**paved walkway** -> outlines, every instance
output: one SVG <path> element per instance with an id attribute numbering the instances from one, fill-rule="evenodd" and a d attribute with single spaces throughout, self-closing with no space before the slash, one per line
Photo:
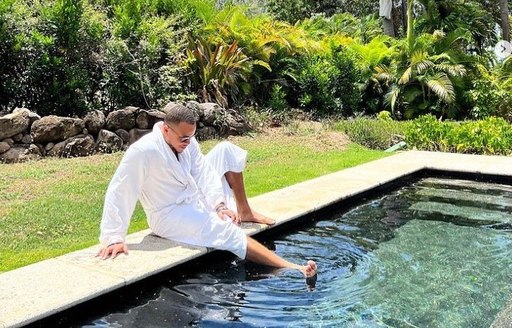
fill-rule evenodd
<path id="1" fill-rule="evenodd" d="M 207 253 L 206 248 L 194 248 L 174 243 L 151 235 L 149 231 L 145 230 L 128 236 L 127 241 L 130 252 L 129 256 L 120 256 L 113 261 L 109 260 L 102 261 L 94 257 L 98 247 L 92 247 L 30 265 L 19 269 L 0 274 L 0 327 L 16 327 L 25 325 L 135 282 Z M 466 155 L 430 152 L 408 151 L 324 176 L 252 198 L 250 202 L 255 209 L 277 219 L 277 226 L 342 200 L 359 194 L 423 169 L 432 169 L 453 172 L 480 173 L 512 177 L 512 157 Z M 512 302 L 510 307 L 499 315 L 492 327 L 497 328 L 512 326 L 509 320 L 512 309 Z M 253 234 L 269 228 L 264 225 L 243 225 L 248 234 Z"/>

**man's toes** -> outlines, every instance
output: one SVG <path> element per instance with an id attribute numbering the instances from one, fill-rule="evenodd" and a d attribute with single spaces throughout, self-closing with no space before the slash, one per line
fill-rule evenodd
<path id="1" fill-rule="evenodd" d="M 317 269 L 317 266 L 315 262 L 310 260 L 307 262 L 307 266 L 306 270 L 308 274 L 312 274 L 316 273 Z"/>

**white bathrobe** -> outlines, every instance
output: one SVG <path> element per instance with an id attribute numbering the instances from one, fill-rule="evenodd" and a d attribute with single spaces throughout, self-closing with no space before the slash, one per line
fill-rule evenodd
<path id="1" fill-rule="evenodd" d="M 146 135 L 129 147 L 115 173 L 107 190 L 101 225 L 100 243 L 104 246 L 117 242 L 124 241 L 137 199 L 140 200 L 146 214 L 149 226 L 155 234 L 168 239 L 197 246 L 208 247 L 230 251 L 242 258 L 246 257 L 247 238 L 242 229 L 228 220 L 221 220 L 215 212 L 214 207 L 221 202 L 226 202 L 234 210 L 232 192 L 223 175 L 227 171 L 241 172 L 245 168 L 246 151 L 228 142 L 221 143 L 212 149 L 205 159 L 196 140 L 192 138 L 190 144 L 183 152 L 178 154 L 179 160 L 165 141 L 161 129 L 162 121 L 153 126 L 153 131 Z"/>

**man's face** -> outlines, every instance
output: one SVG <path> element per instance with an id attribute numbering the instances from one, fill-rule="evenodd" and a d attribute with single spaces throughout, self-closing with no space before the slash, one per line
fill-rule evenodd
<path id="1" fill-rule="evenodd" d="M 196 129 L 196 125 L 183 122 L 178 123 L 180 124 L 169 124 L 163 123 L 163 129 L 164 137 L 166 142 L 180 154 L 190 143 L 190 139 L 195 135 Z"/>

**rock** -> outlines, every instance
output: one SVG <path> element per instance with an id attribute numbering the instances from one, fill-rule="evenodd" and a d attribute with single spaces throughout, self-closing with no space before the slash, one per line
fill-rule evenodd
<path id="1" fill-rule="evenodd" d="M 151 129 L 131 129 L 129 132 L 129 140 L 128 144 L 130 145 L 137 141 L 139 139 L 146 134 L 151 132 L 153 130 Z"/>
<path id="2" fill-rule="evenodd" d="M 55 145 L 55 144 L 51 142 L 47 144 L 46 145 L 44 148 L 47 152 L 51 150 Z"/>
<path id="3" fill-rule="evenodd" d="M 97 135 L 101 129 L 105 126 L 106 119 L 104 113 L 98 110 L 96 110 L 88 112 L 84 118 L 84 122 L 85 126 L 89 133 L 93 135 Z"/>
<path id="4" fill-rule="evenodd" d="M 0 162 L 8 163 L 12 163 L 25 162 L 31 160 L 35 160 L 41 158 L 41 153 L 39 148 L 36 145 L 33 144 L 29 145 L 16 145 L 11 148 L 7 151 L 1 154 L 0 155 Z"/>
<path id="5" fill-rule="evenodd" d="M 123 145 L 123 141 L 118 135 L 113 132 L 103 129 L 99 133 L 95 149 L 99 152 L 106 153 L 110 153 L 122 150 Z"/>
<path id="6" fill-rule="evenodd" d="M 38 120 L 41 119 L 41 116 L 36 113 L 35 113 L 31 111 L 29 111 L 29 121 L 30 119 L 29 127 L 32 126 L 33 123 Z"/>
<path id="7" fill-rule="evenodd" d="M 222 120 L 222 118 L 225 114 L 225 110 L 217 104 L 215 103 L 201 103 L 198 107 L 200 111 L 198 113 L 200 117 L 205 125 L 212 125 L 216 124 L 218 120 Z"/>
<path id="8" fill-rule="evenodd" d="M 195 101 L 187 101 L 185 105 L 186 107 L 191 109 L 197 113 L 199 118 L 199 121 L 203 121 L 204 119 L 204 109 L 203 111 L 199 103 Z"/>
<path id="9" fill-rule="evenodd" d="M 29 144 L 33 142 L 33 139 L 31 135 L 30 134 L 26 134 L 22 136 L 21 142 L 24 144 Z"/>
<path id="10" fill-rule="evenodd" d="M 5 115 L 0 118 L 0 140 L 11 137 L 15 135 L 19 134 L 24 131 L 29 127 L 30 121 L 30 111 L 25 108 L 19 108 L 14 111 L 10 114 Z"/>
<path id="11" fill-rule="evenodd" d="M 199 140 L 206 140 L 213 139 L 219 137 L 219 133 L 218 132 L 214 127 L 210 126 L 204 126 L 206 127 L 199 128 L 197 129 L 196 134 L 196 139 Z"/>
<path id="12" fill-rule="evenodd" d="M 114 111 L 110 113 L 107 117 L 106 122 L 106 129 L 111 131 L 115 131 L 119 129 L 129 130 L 135 127 L 136 121 L 136 113 L 139 109 L 136 107 L 126 107 L 125 109 Z"/>
<path id="13" fill-rule="evenodd" d="M 38 148 L 38 150 L 41 155 L 41 157 L 42 157 L 46 156 L 46 152 L 47 154 L 45 147 L 41 144 L 31 144 L 29 147 L 33 148 L 34 146 Z"/>
<path id="14" fill-rule="evenodd" d="M 70 157 L 80 157 L 92 155 L 95 152 L 96 144 L 92 135 L 80 135 L 73 137 L 56 144 L 48 150 L 48 156 L 69 158 Z"/>
<path id="15" fill-rule="evenodd" d="M 114 132 L 122 139 L 122 140 L 125 144 L 129 143 L 130 136 L 128 131 L 121 129 L 119 129 Z"/>
<path id="16" fill-rule="evenodd" d="M 7 138 L 2 141 L 8 143 L 11 148 L 14 144 L 14 140 L 11 138 Z"/>
<path id="17" fill-rule="evenodd" d="M 96 144 L 92 135 L 86 135 L 84 136 L 74 137 L 69 139 L 62 152 L 60 157 L 80 157 L 92 155 L 95 151 Z"/>
<path id="18" fill-rule="evenodd" d="M 61 155 L 69 139 L 64 140 L 64 141 L 54 144 L 52 148 L 47 150 L 47 155 L 53 157 L 61 157 Z"/>
<path id="19" fill-rule="evenodd" d="M 0 154 L 4 153 L 10 149 L 11 147 L 11 145 L 8 145 L 10 144 L 4 141 L 3 141 L 1 142 L 0 143 Z"/>
<path id="20" fill-rule="evenodd" d="M 242 135 L 246 132 L 247 132 L 249 128 L 247 123 L 242 116 L 237 113 L 234 111 L 229 111 L 228 115 L 226 117 L 225 122 L 225 126 L 227 126 L 227 134 L 230 135 Z"/>
<path id="21" fill-rule="evenodd" d="M 31 129 L 31 134 L 35 143 L 42 143 L 60 141 L 80 134 L 83 130 L 85 125 L 83 120 L 77 118 L 57 117 L 59 116 L 50 115 L 42 118 L 34 122 Z"/>
<path id="22" fill-rule="evenodd" d="M 154 124 L 160 121 L 163 121 L 165 117 L 165 113 L 164 113 L 160 111 L 145 111 L 143 110 L 138 113 L 136 120 L 136 123 L 137 127 L 141 129 L 146 129 L 151 128 L 155 125 Z"/>
<path id="23" fill-rule="evenodd" d="M 23 140 L 23 135 L 24 134 L 20 133 L 18 134 L 17 134 L 13 136 L 12 135 L 12 139 L 13 139 L 15 143 L 17 143 L 21 142 L 22 138 Z"/>

